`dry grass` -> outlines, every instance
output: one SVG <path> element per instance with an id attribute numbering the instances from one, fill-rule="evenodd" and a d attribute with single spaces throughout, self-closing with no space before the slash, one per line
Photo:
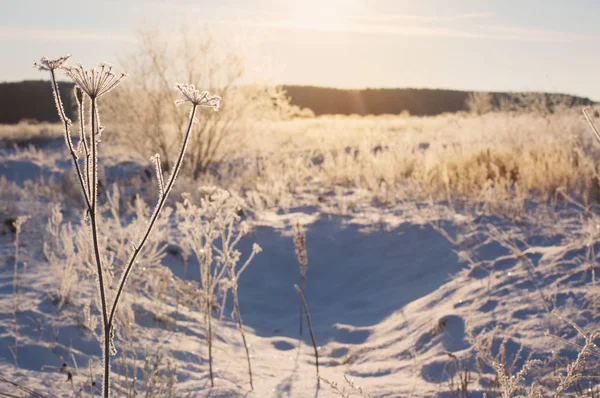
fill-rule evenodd
<path id="1" fill-rule="evenodd" d="M 496 201 L 508 197 L 522 201 L 536 198 L 545 200 L 554 197 L 561 188 L 585 201 L 597 202 L 600 198 L 596 161 L 598 155 L 587 125 L 579 110 L 573 109 L 554 115 L 495 113 L 478 116 L 463 114 L 432 117 L 414 117 L 392 116 L 358 118 L 334 116 L 254 124 L 247 134 L 256 139 L 250 140 L 243 158 L 231 159 L 214 169 L 224 185 L 235 187 L 255 198 L 265 206 L 284 203 L 289 195 L 305 192 L 330 193 L 340 189 L 365 190 L 383 202 L 401 199 L 464 199 L 477 202 Z"/>
<path id="2" fill-rule="evenodd" d="M 226 185 L 248 194 L 261 206 L 281 205 L 291 201 L 292 194 L 307 192 L 322 194 L 347 190 L 365 190 L 370 198 L 383 203 L 400 199 L 463 199 L 480 202 L 510 198 L 521 201 L 528 199 L 550 199 L 561 188 L 587 202 L 597 202 L 600 198 L 600 184 L 597 177 L 597 159 L 599 154 L 584 118 L 577 108 L 550 115 L 530 113 L 490 113 L 483 115 L 449 114 L 432 117 L 383 116 L 375 117 L 335 116 L 277 121 L 252 122 L 244 133 L 244 152 L 239 153 L 239 141 L 223 142 L 218 158 L 225 159 L 200 178 L 205 183 Z M 0 125 L 0 140 L 8 144 L 43 137 L 54 137 L 61 134 L 59 125 L 44 123 L 35 124 L 21 123 L 17 125 Z M 234 159 L 227 154 L 240 153 Z"/>
<path id="3" fill-rule="evenodd" d="M 44 122 L 38 123 L 34 123 L 23 121 L 17 124 L 0 124 L 0 141 L 10 141 L 14 142 L 25 141 L 37 138 L 48 138 L 61 136 L 63 134 L 60 123 L 50 123 Z"/>

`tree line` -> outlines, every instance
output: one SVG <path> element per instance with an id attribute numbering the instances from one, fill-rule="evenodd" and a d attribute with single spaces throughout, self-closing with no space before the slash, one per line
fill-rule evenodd
<path id="1" fill-rule="evenodd" d="M 312 110 L 315 115 L 335 114 L 348 115 L 354 114 L 365 115 L 397 114 L 406 113 L 418 116 L 431 116 L 449 112 L 467 111 L 472 93 L 467 91 L 436 89 L 393 88 L 389 89 L 362 89 L 358 90 L 308 86 L 283 85 L 283 87 L 290 99 L 291 104 Z M 46 122 L 59 122 L 52 97 L 47 95 L 51 88 L 49 81 L 38 80 L 6 83 L 0 83 L 0 124 L 14 124 L 24 120 Z M 592 101 L 586 98 L 560 94 L 548 94 L 540 93 L 546 103 L 560 102 L 569 106 L 592 105 Z M 515 93 L 499 93 L 489 93 L 489 98 L 493 108 L 511 98 L 516 97 Z M 64 95 L 63 101 L 67 115 L 73 119 L 75 104 L 71 95 Z M 64 93 L 69 92 L 74 84 L 63 82 L 60 87 Z"/>
<path id="2" fill-rule="evenodd" d="M 28 81 L 4 83 L 0 83 L 0 123 L 5 124 L 15 124 L 23 120 L 45 122 L 59 122 L 59 120 L 51 93 L 52 92 L 50 81 L 39 80 L 35 81 Z M 74 117 L 75 104 L 72 95 L 63 95 L 64 108 L 67 114 L 72 120 Z M 59 83 L 62 93 L 72 93 L 73 83 Z"/>
<path id="3" fill-rule="evenodd" d="M 477 93 L 466 91 L 439 89 L 421 89 L 409 88 L 361 89 L 357 90 L 307 86 L 283 86 L 291 100 L 292 105 L 311 109 L 315 115 L 334 114 L 352 115 L 350 114 L 367 115 L 398 114 L 405 113 L 417 116 L 433 116 L 445 113 L 452 113 L 472 110 L 473 99 L 483 99 L 489 102 L 489 110 L 514 110 L 518 108 L 526 108 L 538 111 L 541 106 L 547 111 L 551 112 L 559 106 L 568 107 L 591 105 L 595 103 L 589 99 L 565 94 L 545 93 L 527 93 L 505 92 Z"/>

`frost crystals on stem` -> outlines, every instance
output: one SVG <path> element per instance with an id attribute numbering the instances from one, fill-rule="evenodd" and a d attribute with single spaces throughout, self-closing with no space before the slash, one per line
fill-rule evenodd
<path id="1" fill-rule="evenodd" d="M 157 152 L 151 159 L 155 166 L 156 173 L 159 191 L 159 197 L 161 198 L 163 197 L 165 192 L 164 177 L 162 168 L 161 163 L 160 156 Z"/>

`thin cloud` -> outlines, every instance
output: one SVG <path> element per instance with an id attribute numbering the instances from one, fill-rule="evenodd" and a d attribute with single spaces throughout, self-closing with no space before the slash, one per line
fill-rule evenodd
<path id="1" fill-rule="evenodd" d="M 347 22 L 335 21 L 327 24 L 293 20 L 293 15 L 288 13 L 264 10 L 250 10 L 242 8 L 219 7 L 216 13 L 210 16 L 204 15 L 204 22 L 281 30 L 300 30 L 331 33 L 358 33 L 380 35 L 418 37 L 457 38 L 487 40 L 559 43 L 581 41 L 600 41 L 600 36 L 575 34 L 574 33 L 526 27 L 482 24 L 482 20 L 496 16 L 491 12 L 471 12 L 453 15 L 428 16 L 403 14 L 381 15 L 351 15 L 344 17 Z M 192 6 L 186 6 L 187 12 L 192 13 L 200 10 Z"/>
<path id="2" fill-rule="evenodd" d="M 522 27 L 499 25 L 492 25 L 490 26 L 477 26 L 483 37 L 493 39 L 516 40 L 527 41 L 550 42 L 563 42 L 586 41 L 595 41 L 600 40 L 600 36 L 596 35 L 584 35 L 567 32 L 549 30 L 529 27 Z"/>
<path id="3" fill-rule="evenodd" d="M 69 30 L 43 29 L 29 29 L 9 27 L 0 27 L 0 40 L 16 40 L 39 41 L 45 41 L 49 40 L 54 41 L 125 41 L 129 42 L 134 41 L 134 37 L 126 34 L 119 34 L 89 31 Z"/>
<path id="4" fill-rule="evenodd" d="M 411 37 L 465 38 L 466 39 L 519 41 L 526 42 L 539 42 L 558 43 L 582 41 L 600 41 L 600 36 L 594 35 L 585 35 L 527 27 L 520 27 L 496 25 L 476 25 L 463 28 L 443 27 L 438 25 L 416 24 L 381 24 L 352 22 L 344 23 L 337 22 L 328 24 L 304 22 L 284 21 L 274 21 L 254 19 L 248 19 L 234 20 L 223 19 L 218 21 L 213 20 L 208 22 L 217 22 L 223 24 L 232 24 L 260 28 L 267 28 L 281 30 L 300 30 L 331 33 L 358 33 L 378 35 L 404 36 Z"/>
<path id="5" fill-rule="evenodd" d="M 302 30 L 323 32 L 336 33 L 358 33 L 388 35 L 408 36 L 417 37 L 449 37 L 478 38 L 479 34 L 470 32 L 436 27 L 416 26 L 401 26 L 389 25 L 377 26 L 368 24 L 348 23 L 339 23 L 326 25 L 305 23 L 289 22 L 277 22 L 246 20 L 241 23 L 247 26 L 263 28 L 269 28 L 285 30 Z M 223 23 L 229 23 L 226 21 L 220 21 Z"/>
<path id="6" fill-rule="evenodd" d="M 341 11 L 341 16 L 349 20 L 371 22 L 404 22 L 408 21 L 418 23 L 433 23 L 450 22 L 481 19 L 493 17 L 496 14 L 489 12 L 474 12 L 443 16 L 439 15 L 428 16 L 424 15 L 399 14 L 385 15 L 359 15 L 349 14 L 345 15 Z M 215 15 L 219 16 L 223 18 L 259 20 L 265 22 L 281 22 L 288 21 L 294 17 L 294 12 L 276 11 L 261 9 L 250 9 L 239 7 L 228 7 L 222 6 L 215 8 Z M 180 5 L 171 6 L 185 13 L 196 12 L 200 15 L 206 15 L 206 10 L 202 7 L 194 5 Z"/>
<path id="7" fill-rule="evenodd" d="M 377 22 L 406 22 L 406 21 L 422 23 L 431 23 L 452 22 L 470 20 L 483 19 L 492 17 L 496 14 L 489 12 L 481 12 L 477 13 L 468 13 L 445 16 L 434 16 L 412 15 L 399 14 L 395 15 L 356 16 L 349 17 L 355 20 Z"/>

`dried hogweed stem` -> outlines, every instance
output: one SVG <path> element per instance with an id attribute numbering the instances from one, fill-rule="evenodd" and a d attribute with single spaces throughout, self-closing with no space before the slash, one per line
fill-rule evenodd
<path id="1" fill-rule="evenodd" d="M 83 67 L 75 68 L 69 68 L 64 65 L 69 57 L 65 56 L 56 60 L 50 60 L 46 58 L 42 58 L 39 64 L 34 64 L 38 69 L 50 72 L 52 81 L 53 92 L 59 116 L 64 125 L 66 144 L 70 151 L 85 200 L 90 218 L 90 223 L 92 235 L 92 241 L 97 269 L 98 286 L 101 303 L 103 334 L 102 338 L 103 354 L 103 376 L 102 393 L 105 398 L 110 397 L 110 362 L 112 335 L 113 331 L 108 321 L 108 308 L 101 261 L 100 248 L 98 241 L 98 231 L 96 219 L 97 213 L 96 203 L 97 199 L 97 169 L 96 136 L 99 132 L 99 119 L 96 107 L 96 99 L 119 83 L 105 85 L 110 76 L 106 75 L 103 68 L 97 79 L 85 82 L 77 81 L 78 75 L 72 71 L 83 71 Z M 65 69 L 70 76 L 74 79 L 79 88 L 91 98 L 91 159 L 86 154 L 86 177 L 83 176 L 78 160 L 77 152 L 74 148 L 70 132 L 71 120 L 67 118 L 61 99 L 55 72 L 57 68 Z M 80 107 L 80 112 L 83 105 L 82 99 L 76 93 L 76 99 Z M 86 134 L 82 130 L 82 136 Z"/>
<path id="2" fill-rule="evenodd" d="M 90 174 L 91 166 L 90 168 L 91 156 L 90 150 L 89 148 L 85 131 L 85 115 L 84 117 L 85 105 L 84 98 L 82 90 L 78 86 L 74 86 L 74 96 L 76 100 L 78 107 L 80 137 L 80 139 L 77 150 L 78 154 L 82 152 L 82 145 L 83 147 L 83 152 L 85 156 L 85 177 L 87 181 L 87 195 L 89 196 L 91 192 L 91 186 L 90 188 L 91 179 Z"/>
<path id="3" fill-rule="evenodd" d="M 55 60 L 51 60 L 46 57 L 41 58 L 40 63 L 37 62 L 32 65 L 41 71 L 49 71 L 51 76 L 51 80 L 53 96 L 59 117 L 63 124 L 65 140 L 71 154 L 78 178 L 79 179 L 86 204 L 89 211 L 90 205 L 90 200 L 88 192 L 86 188 L 87 183 L 83 175 L 78 162 L 78 155 L 74 148 L 70 131 L 70 129 L 72 122 L 66 115 L 61 98 L 56 76 L 56 69 L 64 69 L 67 61 L 70 57 L 70 55 L 66 55 Z"/>
<path id="4" fill-rule="evenodd" d="M 108 325 L 112 325 L 117 305 L 124 286 L 133 266 L 155 223 L 161 210 L 166 202 L 168 196 L 182 165 L 185 152 L 189 141 L 196 112 L 198 106 L 210 107 L 217 112 L 220 104 L 220 97 L 207 95 L 209 93 L 202 94 L 191 85 L 185 84 L 186 85 L 178 84 L 177 87 L 182 93 L 186 99 L 177 102 L 180 103 L 191 102 L 192 104 L 188 125 L 174 168 L 168 180 L 164 186 L 164 191 L 160 197 L 148 224 L 146 231 L 137 245 L 124 271 L 115 294 L 108 321 Z"/>

